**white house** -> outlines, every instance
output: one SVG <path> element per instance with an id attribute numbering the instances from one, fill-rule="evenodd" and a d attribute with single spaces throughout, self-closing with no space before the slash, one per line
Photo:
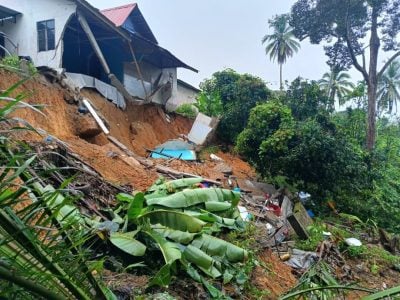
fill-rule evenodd
<path id="1" fill-rule="evenodd" d="M 200 92 L 200 90 L 199 89 L 180 79 L 178 79 L 177 82 L 177 96 L 168 101 L 167 106 L 166 105 L 167 110 L 172 111 L 179 107 L 180 105 L 185 104 L 193 104 L 197 102 L 197 97 Z"/>
<path id="2" fill-rule="evenodd" d="M 0 56 L 11 53 L 19 56 L 30 57 L 36 66 L 46 66 L 56 69 L 64 69 L 68 73 L 88 75 L 84 78 L 93 78 L 97 81 L 112 85 L 125 99 L 135 101 L 139 99 L 164 104 L 168 101 L 176 101 L 178 94 L 177 67 L 182 67 L 198 72 L 177 58 L 167 50 L 159 46 L 155 37 L 136 4 L 132 4 L 100 11 L 84 0 L 0 0 Z"/>

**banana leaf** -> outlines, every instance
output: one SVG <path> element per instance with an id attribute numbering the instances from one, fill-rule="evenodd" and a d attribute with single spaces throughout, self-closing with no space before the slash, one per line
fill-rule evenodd
<path id="1" fill-rule="evenodd" d="M 135 232 L 122 233 L 116 232 L 110 234 L 110 240 L 112 244 L 116 246 L 116 247 L 129 254 L 135 256 L 142 256 L 144 255 L 146 250 L 146 246 L 134 238 L 135 234 L 136 236 L 137 231 L 133 231 Z"/>
<path id="2" fill-rule="evenodd" d="M 247 251 L 235 245 L 218 238 L 205 234 L 203 234 L 192 241 L 191 245 L 200 249 L 209 255 L 214 256 L 222 257 L 226 257 L 230 262 L 242 262 L 246 260 L 248 255 Z"/>
<path id="3" fill-rule="evenodd" d="M 168 238 L 178 243 L 185 244 L 189 244 L 194 238 L 197 234 L 195 233 L 184 232 L 179 230 L 175 230 L 168 228 L 164 227 L 160 227 L 158 228 L 153 228 L 154 230 L 162 235 L 166 238 Z"/>
<path id="4" fill-rule="evenodd" d="M 227 189 L 211 188 L 201 189 L 187 190 L 183 191 L 164 197 L 149 199 L 145 195 L 147 205 L 159 205 L 171 208 L 185 208 L 197 205 L 203 203 L 211 201 L 216 202 L 214 201 L 222 202 L 226 201 L 230 202 L 232 206 L 236 206 L 240 199 L 240 194 Z"/>
<path id="5" fill-rule="evenodd" d="M 142 193 L 137 193 L 134 197 L 133 201 L 131 201 L 130 205 L 127 212 L 128 218 L 129 220 L 133 220 L 135 219 L 142 213 L 144 201 L 145 201 L 144 194 Z"/>
<path id="6" fill-rule="evenodd" d="M 214 266 L 215 262 L 215 260 L 200 249 L 196 247 L 189 245 L 184 249 L 183 256 L 188 262 L 194 264 L 205 273 L 214 279 L 219 277 L 222 275 L 218 269 Z"/>
<path id="7" fill-rule="evenodd" d="M 150 187 L 147 191 L 150 195 L 152 193 L 163 194 L 174 193 L 178 190 L 179 190 L 190 187 L 194 185 L 202 182 L 204 180 L 201 178 L 185 178 L 183 179 L 179 179 L 163 183 L 156 183 Z"/>
<path id="8" fill-rule="evenodd" d="M 161 234 L 153 230 L 145 230 L 144 232 L 152 238 L 156 242 L 162 253 L 166 264 L 161 268 L 150 282 L 149 285 L 150 286 L 156 285 L 165 286 L 169 284 L 171 280 L 171 269 L 174 265 L 176 261 L 181 259 L 182 253 L 179 248 L 178 244 L 167 241 Z"/>
<path id="9" fill-rule="evenodd" d="M 152 211 L 140 216 L 138 219 L 139 223 L 141 221 L 149 220 L 151 224 L 155 225 L 156 224 L 160 224 L 167 227 L 177 230 L 193 233 L 200 232 L 206 223 L 194 217 L 189 215 L 182 212 L 162 210 L 155 210 L 157 211 Z"/>
<path id="10" fill-rule="evenodd" d="M 153 230 L 145 230 L 144 232 L 148 235 L 156 242 L 162 253 L 164 258 L 165 262 L 170 265 L 177 260 L 181 259 L 182 254 L 180 249 L 179 248 L 178 244 L 171 242 L 167 241 L 161 234 Z"/>
<path id="11" fill-rule="evenodd" d="M 208 223 L 216 223 L 223 227 L 225 227 L 231 229 L 242 229 L 238 227 L 236 223 L 237 223 L 235 219 L 228 218 L 224 218 L 210 212 L 205 211 L 203 210 L 199 212 L 185 210 L 184 212 L 187 214 L 192 216 L 198 218 L 198 219 Z"/>
<path id="12" fill-rule="evenodd" d="M 231 203 L 227 202 L 222 202 L 210 201 L 205 203 L 205 210 L 212 212 L 218 212 L 225 211 L 231 208 L 232 207 Z"/>

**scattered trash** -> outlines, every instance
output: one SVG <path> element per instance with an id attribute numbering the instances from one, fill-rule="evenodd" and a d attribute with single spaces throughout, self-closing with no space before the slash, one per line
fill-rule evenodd
<path id="1" fill-rule="evenodd" d="M 307 210 L 307 214 L 308 214 L 310 218 L 314 218 L 315 216 L 315 215 L 311 209 L 309 209 Z"/>
<path id="2" fill-rule="evenodd" d="M 311 267 L 312 265 L 318 261 L 319 257 L 316 252 L 310 252 L 297 249 L 293 249 L 291 255 L 290 259 L 285 262 L 285 263 L 293 268 L 298 269 L 307 269 Z"/>
<path id="3" fill-rule="evenodd" d="M 331 239 L 329 238 L 333 235 L 332 234 L 331 232 L 327 232 L 323 231 L 322 234 L 325 240 Z"/>
<path id="4" fill-rule="evenodd" d="M 273 234 L 275 230 L 274 227 L 269 223 L 264 224 L 266 225 L 268 235 L 269 235 Z"/>
<path id="5" fill-rule="evenodd" d="M 311 196 L 310 194 L 302 191 L 301 190 L 298 194 L 298 196 L 303 205 L 308 202 Z"/>
<path id="6" fill-rule="evenodd" d="M 248 212 L 247 208 L 243 206 L 238 206 L 238 209 L 240 213 L 240 215 L 244 222 L 245 221 L 250 221 L 252 219 L 252 215 Z"/>
<path id="7" fill-rule="evenodd" d="M 214 154 L 210 154 L 210 158 L 213 160 L 218 161 L 223 161 L 223 159 L 218 156 Z"/>
<path id="8" fill-rule="evenodd" d="M 346 237 L 345 242 L 348 246 L 354 246 L 359 247 L 357 246 L 362 246 L 362 242 L 359 240 L 355 238 L 347 238 Z"/>

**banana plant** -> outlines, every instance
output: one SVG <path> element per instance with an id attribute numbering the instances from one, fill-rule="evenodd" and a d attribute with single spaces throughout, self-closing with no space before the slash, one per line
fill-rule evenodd
<path id="1" fill-rule="evenodd" d="M 220 231 L 212 229 L 216 224 L 233 229 L 237 229 L 235 225 L 238 221 L 237 206 L 241 194 L 229 190 L 214 188 L 197 188 L 197 183 L 201 182 L 202 178 L 195 178 L 154 184 L 145 194 L 139 193 L 132 195 L 119 193 L 116 197 L 121 204 L 116 210 L 119 215 L 118 219 L 123 232 L 110 233 L 110 240 L 114 246 L 134 256 L 143 256 L 148 245 L 143 245 L 141 237 L 144 235 L 154 242 L 163 255 L 165 264 L 154 277 L 149 285 L 166 285 L 170 283 L 172 271 L 176 269 L 178 264 L 194 278 L 205 285 L 208 289 L 212 289 L 198 272 L 213 279 L 225 277 L 227 283 L 233 276 L 224 276 L 234 272 L 230 272 L 232 265 L 244 262 L 247 258 L 247 251 L 223 240 L 211 235 Z"/>

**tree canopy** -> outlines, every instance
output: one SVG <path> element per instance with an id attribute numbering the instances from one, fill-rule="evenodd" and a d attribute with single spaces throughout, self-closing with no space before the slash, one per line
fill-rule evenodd
<path id="1" fill-rule="evenodd" d="M 230 143 L 234 143 L 238 134 L 241 132 L 246 125 L 249 117 L 250 110 L 259 103 L 267 101 L 271 97 L 271 92 L 266 86 L 265 82 L 260 78 L 247 74 L 240 74 L 231 69 L 227 69 L 222 71 L 216 72 L 211 77 L 200 84 L 203 93 L 219 98 L 221 102 L 223 111 L 217 132 L 222 140 Z"/>
<path id="2" fill-rule="evenodd" d="M 396 0 L 304 0 L 299 0 L 292 6 L 290 23 L 293 28 L 293 34 L 301 40 L 308 38 L 313 45 L 326 41 L 325 51 L 329 59 L 328 63 L 331 67 L 336 66 L 343 70 L 354 66 L 363 76 L 368 88 L 368 115 L 367 148 L 372 150 L 375 144 L 376 132 L 376 105 L 378 78 L 383 74 L 389 65 L 400 53 L 400 42 L 398 36 L 400 29 L 400 2 Z M 380 48 L 384 51 L 395 51 L 391 57 L 378 72 L 378 60 Z M 368 55 L 364 54 L 369 51 Z"/>

